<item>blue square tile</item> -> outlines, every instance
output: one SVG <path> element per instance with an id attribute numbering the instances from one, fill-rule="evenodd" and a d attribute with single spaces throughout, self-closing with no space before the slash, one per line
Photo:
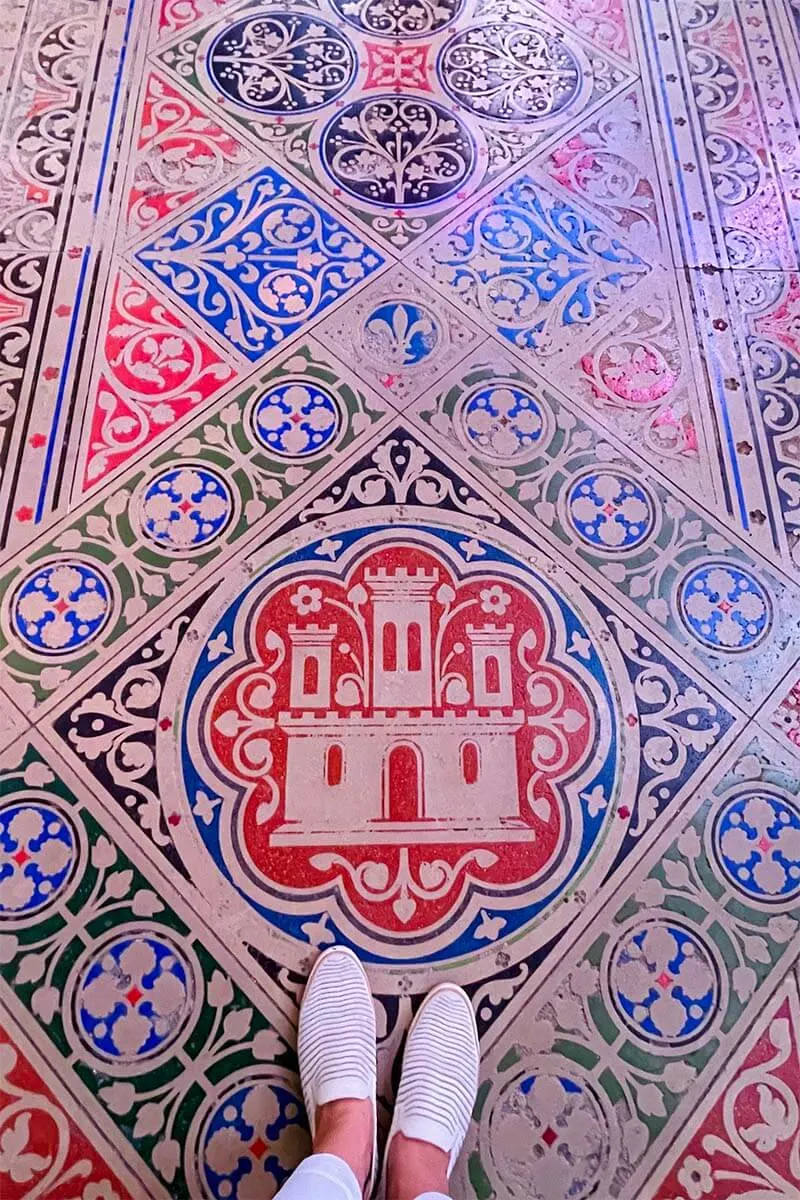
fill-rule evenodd
<path id="1" fill-rule="evenodd" d="M 255 362 L 384 264 L 384 257 L 277 171 L 266 167 L 176 224 L 136 253 L 137 260 L 247 358 Z"/>
<path id="2" fill-rule="evenodd" d="M 573 206 L 548 194 L 531 177 L 522 176 L 439 238 L 418 257 L 415 265 L 421 270 L 433 259 L 433 278 L 453 288 L 465 303 L 481 311 L 502 335 L 521 348 L 533 351 L 556 348 L 569 326 L 586 326 L 609 311 L 652 270 L 650 265 Z"/>

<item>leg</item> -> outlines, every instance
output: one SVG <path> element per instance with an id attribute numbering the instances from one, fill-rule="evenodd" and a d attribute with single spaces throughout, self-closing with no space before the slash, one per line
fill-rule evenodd
<path id="1" fill-rule="evenodd" d="M 339 1157 L 326 1154 L 313 1154 L 300 1164 L 276 1196 L 275 1200 L 362 1200 L 361 1186 L 349 1166 Z"/>
<path id="2" fill-rule="evenodd" d="M 387 1146 L 387 1200 L 445 1200 L 449 1193 L 448 1180 L 466 1135 L 477 1093 L 480 1053 L 475 1019 L 469 999 L 460 988 L 447 984 L 433 990 L 423 1003 L 409 1031 L 392 1127 Z"/>
<path id="3" fill-rule="evenodd" d="M 387 1200 L 415 1200 L 427 1194 L 434 1194 L 438 1197 L 449 1197 L 448 1174 L 449 1156 L 446 1152 L 430 1143 L 408 1138 L 401 1133 L 395 1133 L 388 1151 L 387 1164 Z"/>
<path id="4" fill-rule="evenodd" d="M 375 1168 L 376 1100 L 375 1013 L 368 982 L 357 957 L 343 947 L 334 947 L 320 955 L 309 977 L 300 1011 L 298 1053 L 302 1089 L 312 1134 L 313 1154 L 299 1169 L 281 1192 L 282 1200 L 302 1200 L 298 1186 L 304 1188 L 303 1200 L 338 1200 L 356 1200 L 371 1193 Z"/>
<path id="5" fill-rule="evenodd" d="M 341 1099 L 328 1102 L 316 1109 L 315 1130 L 312 1155 L 301 1164 L 278 1194 L 277 1200 L 362 1200 L 363 1191 L 372 1163 L 374 1136 L 371 1106 L 368 1100 Z"/>
<path id="6" fill-rule="evenodd" d="M 360 1181 L 361 1189 L 365 1186 L 372 1162 L 374 1140 L 373 1115 L 369 1100 L 339 1099 L 322 1105 L 317 1109 L 316 1126 L 313 1146 L 315 1154 L 325 1154 L 334 1155 L 346 1162 L 355 1176 Z"/>

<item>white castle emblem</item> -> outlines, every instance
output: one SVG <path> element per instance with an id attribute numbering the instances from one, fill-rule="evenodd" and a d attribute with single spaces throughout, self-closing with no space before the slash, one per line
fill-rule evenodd
<path id="1" fill-rule="evenodd" d="M 288 626 L 291 655 L 290 710 L 279 714 L 277 723 L 287 737 L 284 822 L 270 833 L 271 845 L 394 844 L 534 840 L 534 831 L 520 816 L 516 734 L 525 722 L 523 710 L 513 708 L 511 643 L 514 625 L 466 625 L 472 672 L 472 709 L 449 707 L 434 695 L 431 604 L 439 580 L 436 571 L 380 568 L 366 571 L 363 582 L 372 602 L 371 709 L 367 712 L 335 710 L 331 663 L 337 625 Z"/>

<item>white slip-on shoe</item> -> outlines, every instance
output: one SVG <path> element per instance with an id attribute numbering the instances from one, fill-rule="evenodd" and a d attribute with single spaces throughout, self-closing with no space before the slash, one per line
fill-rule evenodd
<path id="1" fill-rule="evenodd" d="M 445 983 L 434 988 L 423 1002 L 409 1030 L 393 1118 L 384 1156 L 383 1189 L 386 1195 L 387 1167 L 392 1140 L 396 1133 L 434 1145 L 449 1154 L 448 1179 L 452 1171 L 466 1137 L 477 1095 L 480 1063 L 480 1049 L 476 1021 L 468 995 L 454 984 Z"/>
<path id="2" fill-rule="evenodd" d="M 300 1009 L 298 1036 L 298 1059 L 303 1096 L 313 1139 L 318 1106 L 340 1099 L 365 1099 L 371 1102 L 375 1138 L 371 1169 L 364 1194 L 367 1198 L 373 1193 L 377 1168 L 376 1041 L 376 1017 L 368 979 L 357 956 L 346 947 L 334 946 L 320 954 L 308 978 Z"/>

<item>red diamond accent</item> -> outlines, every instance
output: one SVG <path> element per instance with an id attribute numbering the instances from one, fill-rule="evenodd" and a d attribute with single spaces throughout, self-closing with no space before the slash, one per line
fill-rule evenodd
<path id="1" fill-rule="evenodd" d="M 616 510 L 614 504 L 609 503 L 604 506 L 602 510 L 604 514 L 610 516 L 614 514 Z"/>
<path id="2" fill-rule="evenodd" d="M 59 613 L 63 613 L 67 610 L 69 606 L 63 599 L 60 599 L 53 604 L 53 608 Z"/>
<path id="3" fill-rule="evenodd" d="M 185 513 L 191 510 L 193 506 L 191 501 L 185 500 L 178 505 L 180 511 Z"/>
<path id="4" fill-rule="evenodd" d="M 268 1148 L 268 1144 L 266 1143 L 259 1137 L 250 1145 L 249 1150 L 251 1156 L 258 1160 L 262 1159 Z"/>
<path id="5" fill-rule="evenodd" d="M 125 995 L 125 998 L 131 1007 L 135 1007 L 144 994 L 135 984 Z"/>
<path id="6" fill-rule="evenodd" d="M 728 613 L 733 606 L 728 600 L 723 600 L 717 605 L 718 609 L 724 613 Z"/>
<path id="7" fill-rule="evenodd" d="M 20 849 L 18 852 L 11 856 L 13 860 L 20 866 L 24 865 L 31 857 L 25 849 Z"/>
<path id="8" fill-rule="evenodd" d="M 548 1147 L 551 1147 L 558 1139 L 559 1135 L 549 1126 L 541 1133 L 541 1140 L 545 1142 Z"/>
<path id="9" fill-rule="evenodd" d="M 757 844 L 759 848 L 762 852 L 766 852 L 771 846 L 771 841 L 767 837 L 763 836 L 759 839 Z"/>
<path id="10" fill-rule="evenodd" d="M 664 990 L 672 981 L 672 977 L 664 971 L 656 978 L 655 982 Z"/>

